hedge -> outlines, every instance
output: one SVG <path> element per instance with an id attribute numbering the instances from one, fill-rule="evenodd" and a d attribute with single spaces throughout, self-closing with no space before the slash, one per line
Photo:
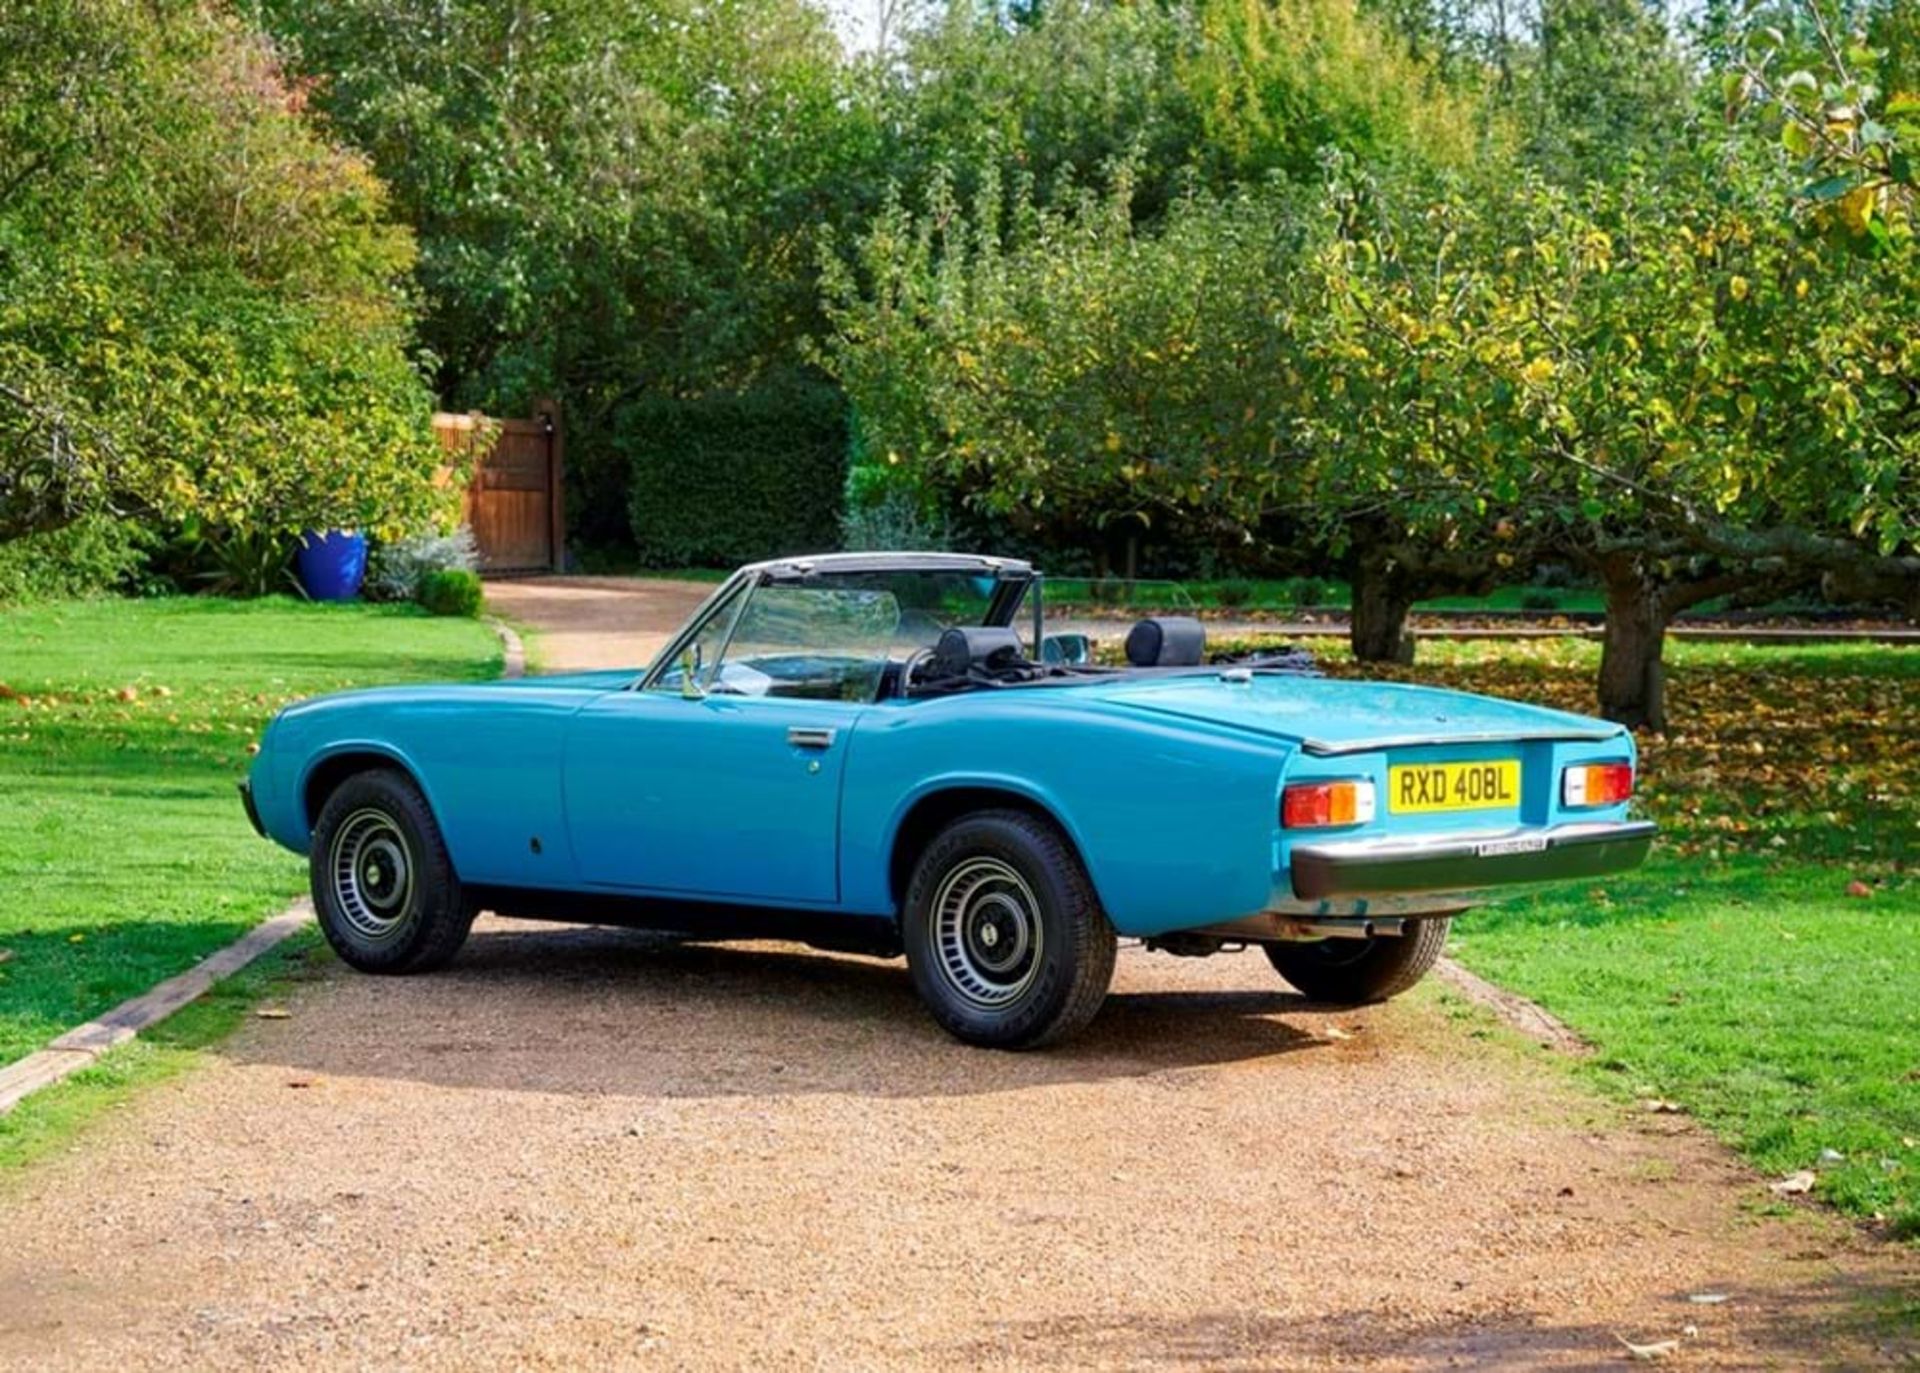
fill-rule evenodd
<path id="1" fill-rule="evenodd" d="M 94 516 L 59 529 L 0 542 L 0 607 L 12 604 L 101 594 L 122 588 L 139 577 L 154 539 L 137 525 L 106 516 Z"/>
<path id="2" fill-rule="evenodd" d="M 727 567 L 760 559 L 837 549 L 849 442 L 846 404 L 837 388 L 807 379 L 785 378 L 743 391 L 713 394 L 692 400 L 653 397 L 630 405 L 621 414 L 616 442 L 631 471 L 629 510 L 636 550 L 643 565 L 662 567 Z"/>

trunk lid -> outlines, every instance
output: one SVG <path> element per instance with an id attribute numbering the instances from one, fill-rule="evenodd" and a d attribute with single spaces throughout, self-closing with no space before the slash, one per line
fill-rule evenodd
<path id="1" fill-rule="evenodd" d="M 1153 679 L 1136 678 L 1088 688 L 1112 704 L 1147 712 L 1207 721 L 1299 742 L 1308 754 L 1341 754 L 1420 744 L 1527 739 L 1609 739 L 1623 732 L 1616 724 L 1553 709 L 1419 685 L 1257 673 L 1249 680 L 1230 680 L 1217 672 Z"/>

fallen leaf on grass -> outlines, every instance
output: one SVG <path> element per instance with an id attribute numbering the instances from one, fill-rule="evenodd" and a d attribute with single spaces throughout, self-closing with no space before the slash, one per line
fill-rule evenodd
<path id="1" fill-rule="evenodd" d="M 256 1009 L 254 1013 L 256 1018 L 274 1020 L 291 1019 L 291 1012 L 283 1007 L 271 1006 L 263 1006 Z"/>
<path id="2" fill-rule="evenodd" d="M 1676 1338 L 1645 1344 L 1636 1344 L 1616 1335 L 1626 1350 L 1629 1359 L 1637 1361 L 1654 1361 L 1668 1358 L 1678 1351 L 1680 1343 Z"/>
<path id="3" fill-rule="evenodd" d="M 292 1089 L 305 1089 L 312 1086 L 312 1081 L 303 1079 L 296 1079 L 287 1081 L 286 1086 Z"/>
<path id="4" fill-rule="evenodd" d="M 1679 1104 L 1669 1100 L 1656 1098 L 1647 1100 L 1644 1104 L 1644 1109 L 1650 1113 L 1664 1113 L 1675 1114 L 1682 1113 L 1684 1108 Z"/>
<path id="5" fill-rule="evenodd" d="M 1770 1191 L 1779 1196 L 1788 1196 L 1805 1194 L 1812 1191 L 1817 1181 L 1817 1175 L 1812 1171 L 1803 1169 L 1788 1175 L 1770 1185 Z"/>
<path id="6" fill-rule="evenodd" d="M 124 686 L 115 693 L 116 698 L 123 702 L 135 702 L 138 698 L 138 690 L 132 686 Z"/>
<path id="7" fill-rule="evenodd" d="M 1874 893 L 1873 888 L 1864 882 L 1857 880 L 1849 881 L 1846 891 L 1848 896 L 1860 898 L 1871 898 Z"/>
<path id="8" fill-rule="evenodd" d="M 86 937 L 84 933 L 75 933 L 68 937 L 69 944 L 79 944 L 85 942 Z"/>

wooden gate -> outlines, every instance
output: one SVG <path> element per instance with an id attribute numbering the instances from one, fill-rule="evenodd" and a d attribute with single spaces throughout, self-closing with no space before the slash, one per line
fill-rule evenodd
<path id="1" fill-rule="evenodd" d="M 476 538 L 483 571 L 489 574 L 562 570 L 564 566 L 563 436 L 557 407 L 542 402 L 533 418 L 494 420 L 472 415 L 435 414 L 435 432 L 446 451 L 457 453 L 473 451 L 484 427 L 495 430 L 491 448 L 476 455 L 472 479 L 464 500 L 464 518 Z"/>

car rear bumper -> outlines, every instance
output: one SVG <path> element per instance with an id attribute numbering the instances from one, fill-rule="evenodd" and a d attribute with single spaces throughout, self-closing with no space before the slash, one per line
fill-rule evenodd
<path id="1" fill-rule="evenodd" d="M 1658 827 L 1647 821 L 1578 822 L 1551 827 L 1406 839 L 1387 838 L 1295 845 L 1289 857 L 1293 895 L 1304 900 L 1406 893 L 1467 892 L 1504 885 L 1597 877 L 1637 867 L 1645 858 Z"/>
<path id="2" fill-rule="evenodd" d="M 257 834 L 264 838 L 268 836 L 257 809 L 249 780 L 241 780 L 237 784 L 242 804 L 248 819 Z"/>

